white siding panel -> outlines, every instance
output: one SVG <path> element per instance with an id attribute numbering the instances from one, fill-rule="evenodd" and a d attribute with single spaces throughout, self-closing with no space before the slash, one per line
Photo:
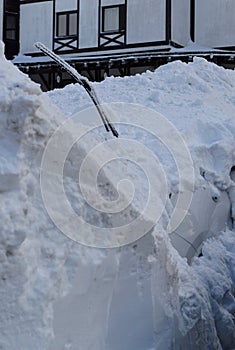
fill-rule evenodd
<path id="1" fill-rule="evenodd" d="M 125 0 L 102 0 L 101 2 L 101 6 L 105 6 L 118 5 L 125 4 Z"/>
<path id="2" fill-rule="evenodd" d="M 83 48 L 96 47 L 98 46 L 98 4 L 97 0 L 88 0 L 84 1 L 81 1 L 80 4 L 79 28 L 79 48 Z"/>
<path id="3" fill-rule="evenodd" d="M 227 46 L 235 46 L 235 0 L 196 0 L 196 26 L 195 39 L 197 44 L 210 47 Z"/>
<path id="4" fill-rule="evenodd" d="M 166 12 L 166 0 L 128 0 L 127 17 L 127 44 L 148 42 L 159 41 L 165 40 Z"/>
<path id="5" fill-rule="evenodd" d="M 0 0 L 0 40 L 4 39 L 3 38 L 3 0 Z"/>
<path id="6" fill-rule="evenodd" d="M 20 26 L 20 51 L 22 54 L 30 52 L 38 51 L 34 46 L 34 42 L 40 41 L 50 48 L 52 48 L 53 24 L 53 2 L 43 2 L 41 3 L 34 3 L 25 5 L 21 5 Z"/>
<path id="7" fill-rule="evenodd" d="M 172 41 L 173 41 L 183 46 L 185 46 L 188 42 L 190 38 L 190 1 L 188 0 L 172 0 Z"/>
<path id="8" fill-rule="evenodd" d="M 55 5 L 56 12 L 70 11 L 77 10 L 78 6 L 78 1 L 76 0 L 56 0 Z"/>
<path id="9" fill-rule="evenodd" d="M 0 0 L 0 40 L 4 39 L 3 38 L 3 0 Z"/>

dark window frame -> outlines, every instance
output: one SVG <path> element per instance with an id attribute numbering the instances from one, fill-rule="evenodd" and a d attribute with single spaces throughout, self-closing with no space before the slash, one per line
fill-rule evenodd
<path id="1" fill-rule="evenodd" d="M 5 0 L 4 3 L 5 12 L 14 13 L 19 13 L 19 9 L 20 3 L 18 0 Z"/>
<path id="2" fill-rule="evenodd" d="M 126 29 L 126 4 L 118 4 L 116 5 L 102 6 L 101 28 L 101 33 L 106 34 L 112 34 L 121 33 L 125 33 Z M 118 30 L 105 30 L 105 10 L 112 8 L 118 8 L 119 10 L 119 26 Z"/>
<path id="3" fill-rule="evenodd" d="M 18 13 L 10 12 L 6 11 L 8 12 L 5 12 L 5 17 L 4 22 L 5 20 L 4 36 L 5 40 L 12 41 L 17 41 L 19 36 L 19 30 L 17 22 L 18 20 L 19 15 Z M 14 18 L 14 24 L 13 26 L 9 26 L 8 19 L 9 17 Z M 6 35 L 10 32 L 14 32 L 14 38 L 8 37 L 8 35 Z"/>
<path id="4" fill-rule="evenodd" d="M 57 12 L 56 15 L 56 38 L 73 38 L 78 36 L 78 22 L 79 18 L 78 17 L 79 15 L 77 10 L 73 10 L 75 11 L 69 11 Z M 70 34 L 70 15 L 73 15 L 71 14 L 75 14 L 77 15 L 77 19 L 76 32 L 75 34 Z M 59 35 L 60 28 L 59 27 L 59 17 L 61 16 L 66 16 L 66 31 L 65 35 Z"/>

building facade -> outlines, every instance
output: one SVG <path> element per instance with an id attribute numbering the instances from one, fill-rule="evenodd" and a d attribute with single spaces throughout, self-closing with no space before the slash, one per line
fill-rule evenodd
<path id="1" fill-rule="evenodd" d="M 188 0 L 174 0 L 173 13 L 172 8 L 171 0 L 101 0 L 46 0 L 42 1 L 22 0 L 20 3 L 20 12 L 21 16 L 20 23 L 21 53 L 30 55 L 35 53 L 34 42 L 41 41 L 57 53 L 69 53 L 103 51 L 113 49 L 135 49 L 150 46 L 163 46 L 171 43 L 177 45 L 184 46 L 189 39 L 190 31 L 189 15 L 190 8 Z"/>
<path id="2" fill-rule="evenodd" d="M 233 0 L 193 0 L 194 13 L 194 41 L 198 44 L 206 47 L 230 49 L 235 50 L 235 4 Z"/>
<path id="3" fill-rule="evenodd" d="M 7 58 L 11 59 L 19 53 L 18 58 L 14 61 L 22 70 L 27 71 L 31 76 L 42 84 L 44 89 L 52 88 L 65 85 L 71 79 L 65 74 L 61 74 L 53 64 L 41 59 L 42 55 L 34 46 L 35 42 L 40 41 L 57 53 L 72 61 L 75 68 L 92 80 L 101 80 L 104 75 L 121 75 L 132 74 L 148 69 L 153 69 L 166 62 L 178 58 L 174 48 L 185 48 L 189 42 L 193 42 L 198 46 L 208 47 L 208 58 L 211 57 L 212 48 L 222 48 L 232 51 L 235 47 L 235 2 L 231 0 L 166 0 L 0 0 L 0 11 L 3 15 L 0 19 L 0 37 L 5 42 Z M 186 61 L 190 60 L 190 55 L 182 55 L 182 59 Z M 40 65 L 40 69 L 35 68 Z"/>

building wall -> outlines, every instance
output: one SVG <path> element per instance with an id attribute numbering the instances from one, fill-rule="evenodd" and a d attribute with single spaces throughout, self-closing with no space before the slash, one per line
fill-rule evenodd
<path id="1" fill-rule="evenodd" d="M 188 0 L 172 0 L 172 5 L 171 12 L 172 10 L 171 19 L 172 20 L 171 37 L 172 41 L 183 46 L 184 46 L 189 42 L 190 36 L 190 1 Z"/>
<path id="2" fill-rule="evenodd" d="M 56 12 L 70 11 L 77 10 L 78 2 L 78 0 L 56 0 L 55 3 L 55 8 Z"/>
<path id="3" fill-rule="evenodd" d="M 128 0 L 127 17 L 127 44 L 143 43 L 147 42 L 160 41 L 164 41 L 166 38 L 166 0 Z"/>
<path id="4" fill-rule="evenodd" d="M 162 41 L 166 41 L 166 0 L 127 0 L 127 17 L 126 40 L 126 44 L 138 44 Z M 33 45 L 36 41 L 40 41 L 52 49 L 53 31 L 53 1 L 41 2 L 21 5 L 21 17 L 20 24 L 21 44 L 20 49 L 21 53 L 31 53 L 36 51 Z M 65 11 L 77 10 L 79 7 L 79 49 L 94 48 L 98 47 L 99 41 L 99 14 L 99 0 L 55 0 L 55 13 Z M 118 5 L 125 4 L 125 0 L 100 0 L 100 6 Z"/>
<path id="5" fill-rule="evenodd" d="M 0 0 L 0 40 L 4 39 L 3 38 L 3 1 L 5 0 Z"/>
<path id="6" fill-rule="evenodd" d="M 21 5 L 20 16 L 20 52 L 23 54 L 31 52 L 38 51 L 34 46 L 34 42 L 40 41 L 50 48 L 52 48 L 53 26 L 53 2 L 49 1 L 44 2 L 27 4 Z"/>
<path id="7" fill-rule="evenodd" d="M 210 47 L 216 47 L 235 46 L 235 0 L 197 0 L 195 11 L 195 42 L 199 45 Z M 126 44 L 134 44 L 139 45 L 154 42 L 166 42 L 166 14 L 167 0 L 127 0 L 127 15 Z M 35 52 L 34 43 L 37 41 L 41 41 L 50 48 L 54 48 L 52 44 L 54 31 L 53 26 L 53 1 L 43 1 L 26 4 L 21 4 L 20 23 L 20 49 L 21 53 L 30 53 Z M 126 0 L 55 0 L 55 12 L 75 10 L 79 9 L 79 42 L 77 48 L 82 49 L 97 48 L 99 44 L 99 3 L 103 6 L 123 4 Z M 185 46 L 190 38 L 190 0 L 171 0 L 171 40 L 176 43 Z M 3 19 L 1 15 L 0 22 L 0 39 L 2 36 L 2 23 Z M 3 13 L 3 0 L 0 0 L 0 13 Z"/>
<path id="8" fill-rule="evenodd" d="M 125 0 L 101 0 L 101 6 L 107 6 L 116 5 L 120 5 L 125 3 Z"/>
<path id="9" fill-rule="evenodd" d="M 80 5 L 79 28 L 79 46 L 81 49 L 84 48 L 88 48 L 97 47 L 98 45 L 98 9 L 99 9 L 97 0 L 87 0 L 85 1 L 80 1 Z"/>
<path id="10" fill-rule="evenodd" d="M 233 0 L 196 0 L 195 23 L 195 40 L 197 44 L 210 47 L 216 47 L 235 46 L 235 1 Z"/>

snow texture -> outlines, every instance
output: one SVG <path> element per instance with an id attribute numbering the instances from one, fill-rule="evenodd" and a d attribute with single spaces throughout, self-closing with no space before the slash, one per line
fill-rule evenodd
<path id="1" fill-rule="evenodd" d="M 1 205 L 0 254 L 1 265 L 0 276 L 0 323 L 1 327 L 0 350 L 85 350 L 181 350 L 233 349 L 235 345 L 234 319 L 235 313 L 235 237 L 230 218 L 224 231 L 206 241 L 202 249 L 202 257 L 195 257 L 190 265 L 173 247 L 164 227 L 164 221 L 167 217 L 167 207 L 165 215 L 152 232 L 134 244 L 121 248 L 106 250 L 85 247 L 73 242 L 60 233 L 50 220 L 44 208 L 40 193 L 39 172 L 42 153 L 50 135 L 68 116 L 90 105 L 89 98 L 80 86 L 70 85 L 63 89 L 45 94 L 13 65 L 5 60 L 0 46 L 0 113 L 1 117 L 0 134 L 0 201 Z M 187 64 L 175 62 L 162 67 L 155 72 L 124 78 L 109 78 L 95 86 L 103 102 L 134 102 L 150 107 L 164 114 L 184 136 L 192 154 L 196 176 L 196 189 L 210 188 L 212 198 L 228 193 L 231 199 L 233 219 L 234 215 L 234 179 L 231 170 L 235 163 L 234 135 L 235 131 L 235 101 L 234 97 L 235 73 L 197 58 L 193 63 Z M 159 155 L 169 176 L 172 193 L 177 192 L 177 180 L 171 158 L 162 151 Z M 75 192 L 71 174 L 77 170 L 72 164 L 67 170 L 67 194 L 83 207 L 82 199 Z M 150 148 L 155 149 L 154 141 L 133 130 L 126 130 L 135 138 L 141 138 Z M 202 211 L 198 203 L 198 220 L 203 220 L 207 213 Z M 84 212 L 92 220 L 97 220 L 85 205 Z M 85 142 L 80 148 L 83 157 L 89 147 Z M 92 136 L 99 140 L 100 133 Z"/>

